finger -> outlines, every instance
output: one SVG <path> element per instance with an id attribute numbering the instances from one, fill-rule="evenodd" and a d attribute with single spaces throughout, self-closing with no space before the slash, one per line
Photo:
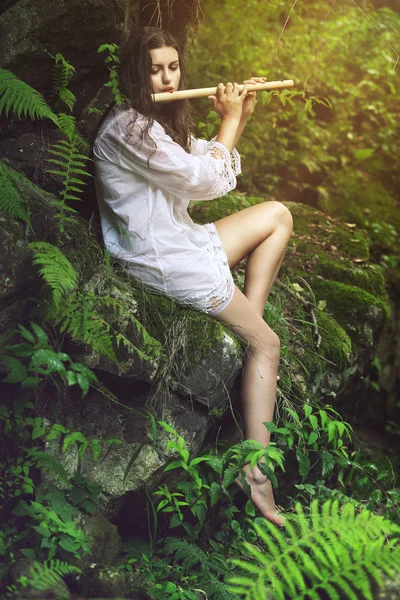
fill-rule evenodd
<path id="1" fill-rule="evenodd" d="M 248 89 L 246 85 L 245 84 L 243 91 L 241 93 L 240 97 L 244 102 L 244 100 L 249 92 L 248 93 Z"/>
<path id="2" fill-rule="evenodd" d="M 212 103 L 215 110 L 217 104 L 217 100 L 216 96 L 208 96 L 208 99 L 211 100 Z"/>
<path id="3" fill-rule="evenodd" d="M 216 94 L 216 98 L 217 100 L 221 100 L 223 96 L 224 92 L 224 87 L 223 83 L 219 83 L 217 87 Z"/>
<path id="4" fill-rule="evenodd" d="M 227 95 L 231 95 L 233 91 L 233 86 L 232 82 L 227 82 L 225 89 L 225 94 Z"/>

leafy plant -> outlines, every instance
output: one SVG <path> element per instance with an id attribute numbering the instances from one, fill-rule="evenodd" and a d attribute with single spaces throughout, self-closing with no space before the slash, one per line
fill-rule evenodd
<path id="1" fill-rule="evenodd" d="M 18 118 L 29 116 L 32 119 L 43 118 L 48 118 L 59 127 L 58 119 L 56 115 L 47 104 L 42 95 L 30 86 L 21 80 L 11 72 L 4 69 L 0 69 L 0 113 L 4 108 L 7 118 L 10 111 L 14 112 Z"/>
<path id="2" fill-rule="evenodd" d="M 228 578 L 229 589 L 239 597 L 248 600 L 265 600 L 267 594 L 270 599 L 284 600 L 289 593 L 291 598 L 318 600 L 321 592 L 327 593 L 332 600 L 338 600 L 343 597 L 356 600 L 360 594 L 368 600 L 374 600 L 371 581 L 375 581 L 379 587 L 383 585 L 382 572 L 391 577 L 400 571 L 400 547 L 399 540 L 400 528 L 392 523 L 365 510 L 357 514 L 350 503 L 340 508 L 338 502 L 325 502 L 320 510 L 317 500 L 311 503 L 310 521 L 306 517 L 300 504 L 296 504 L 296 515 L 288 515 L 284 534 L 266 519 L 257 519 L 253 524 L 259 538 L 258 545 L 243 543 L 244 559 L 234 559 L 231 563 L 243 570 L 244 574 Z"/>
<path id="3" fill-rule="evenodd" d="M 120 90 L 118 66 L 120 64 L 119 53 L 119 46 L 116 44 L 103 44 L 98 48 L 97 53 L 108 51 L 108 55 L 105 59 L 105 63 L 111 66 L 108 66 L 109 74 L 109 81 L 104 84 L 104 87 L 110 87 L 113 94 L 114 99 L 117 104 L 120 104 L 124 102 L 129 100 L 121 94 Z"/>
<path id="4" fill-rule="evenodd" d="M 96 381 L 96 377 L 93 372 L 81 363 L 75 363 L 66 353 L 54 351 L 44 330 L 35 323 L 31 322 L 33 333 L 20 324 L 17 332 L 25 339 L 23 343 L 5 346 L 7 354 L 2 356 L 2 360 L 9 369 L 9 373 L 3 381 L 9 383 L 20 383 L 22 388 L 37 387 L 44 377 L 49 377 L 58 389 L 58 384 L 55 375 L 59 377 L 69 386 L 77 384 L 81 389 L 84 397 L 87 393 L 90 383 Z M 20 359 L 25 359 L 23 363 Z"/>
<path id="5" fill-rule="evenodd" d="M 49 486 L 46 492 L 37 494 L 35 500 L 28 503 L 24 500 L 20 500 L 17 506 L 13 509 L 12 514 L 18 517 L 28 517 L 28 528 L 35 534 L 35 556 L 45 553 L 47 560 L 54 559 L 60 547 L 67 552 L 78 558 L 82 551 L 90 552 L 83 532 L 77 524 L 78 510 L 67 502 L 65 491 Z"/>
<path id="6" fill-rule="evenodd" d="M 183 438 L 167 423 L 159 421 L 159 423 L 172 437 L 166 445 L 166 452 L 172 451 L 180 457 L 167 465 L 164 470 L 165 472 L 175 469 L 182 468 L 189 476 L 188 480 L 178 482 L 176 492 L 170 492 L 168 486 L 161 486 L 154 494 L 162 498 L 156 508 L 157 511 L 173 514 L 168 527 L 173 528 L 181 525 L 191 537 L 195 539 L 204 524 L 208 507 L 213 507 L 224 495 L 230 499 L 228 488 L 238 479 L 242 484 L 245 491 L 250 495 L 250 489 L 243 470 L 243 465 L 249 463 L 251 468 L 256 465 L 271 481 L 273 485 L 277 485 L 277 479 L 274 472 L 277 464 L 284 471 L 282 451 L 278 450 L 273 442 L 267 448 L 257 441 L 249 440 L 232 446 L 222 454 L 207 454 L 191 459 Z M 185 521 L 183 510 L 187 507 L 198 521 L 195 527 L 190 523 Z M 199 465 L 206 466 L 207 470 L 200 471 Z"/>

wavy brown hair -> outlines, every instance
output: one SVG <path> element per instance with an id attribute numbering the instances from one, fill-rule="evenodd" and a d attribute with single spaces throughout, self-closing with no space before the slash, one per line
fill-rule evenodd
<path id="1" fill-rule="evenodd" d="M 156 106 L 152 99 L 151 67 L 152 63 L 149 50 L 170 46 L 174 48 L 178 54 L 181 76 L 178 90 L 185 89 L 186 81 L 186 75 L 182 53 L 176 41 L 171 34 L 161 29 L 152 27 L 144 27 L 135 30 L 122 47 L 120 57 L 120 85 L 121 91 L 129 100 L 132 106 L 137 112 L 148 118 L 146 125 L 143 129 L 140 140 L 150 139 L 149 130 L 153 124 L 154 120 L 158 121 L 175 142 L 182 146 L 186 151 L 190 151 L 190 136 L 193 125 L 188 100 L 175 101 L 165 104 Z M 137 115 L 128 126 L 131 131 L 137 119 Z"/>

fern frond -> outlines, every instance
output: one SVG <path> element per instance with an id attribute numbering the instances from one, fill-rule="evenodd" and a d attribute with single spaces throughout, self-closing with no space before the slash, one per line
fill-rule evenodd
<path id="1" fill-rule="evenodd" d="M 64 113 L 59 113 L 58 117 L 60 128 L 66 137 L 71 141 L 76 132 L 76 119 L 72 115 L 68 115 Z M 52 146 L 54 147 L 57 145 L 55 144 Z"/>
<path id="2" fill-rule="evenodd" d="M 27 208 L 23 197 L 19 192 L 9 175 L 9 170 L 4 163 L 0 160 L 0 210 L 8 214 L 12 217 L 24 221 L 31 228 L 31 223 L 28 209 Z"/>
<path id="3" fill-rule="evenodd" d="M 58 120 L 56 115 L 49 107 L 41 94 L 33 88 L 21 80 L 10 71 L 0 68 L 0 113 L 5 107 L 5 111 L 7 118 L 10 111 L 14 112 L 19 118 L 28 116 L 33 119 L 40 118 L 49 118 L 58 126 Z"/>
<path id="4" fill-rule="evenodd" d="M 110 331 L 110 327 L 84 295 L 79 292 L 70 295 L 54 315 L 53 319 L 55 324 L 58 326 L 61 332 L 68 332 L 73 339 L 89 345 L 97 352 L 115 362 L 117 362 L 113 347 L 113 341 Z"/>
<path id="5" fill-rule="evenodd" d="M 362 592 L 364 598 L 372 600 L 371 581 L 375 580 L 378 585 L 382 585 L 381 570 L 391 577 L 400 571 L 400 527 L 368 511 L 356 515 L 353 505 L 345 505 L 340 511 L 338 502 L 326 502 L 320 509 L 316 500 L 311 505 L 310 519 L 306 518 L 300 505 L 296 506 L 296 516 L 288 517 L 284 535 L 275 525 L 264 519 L 257 519 L 253 525 L 264 547 L 263 551 L 247 542 L 243 545 L 249 560 L 232 559 L 232 564 L 242 569 L 245 575 L 228 578 L 229 590 L 246 600 L 253 600 L 266 597 L 267 591 L 271 599 L 284 600 L 288 595 L 299 600 L 319 600 L 321 590 L 333 600 L 345 597 L 351 600 L 357 600 Z"/>
<path id="6" fill-rule="evenodd" d="M 79 568 L 57 559 L 53 559 L 42 564 L 35 562 L 29 567 L 29 577 L 24 576 L 19 581 L 23 589 L 28 586 L 38 590 L 45 590 L 53 587 L 60 583 L 60 578 L 62 578 L 69 574 L 80 574 L 83 572 Z M 60 596 L 60 600 L 65 597 L 68 598 L 69 596 L 66 591 L 65 595 Z M 62 594 L 62 590 L 59 589 L 59 593 Z"/>
<path id="7" fill-rule="evenodd" d="M 70 262 L 58 247 L 46 242 L 36 242 L 28 245 L 33 250 L 34 256 L 33 263 L 41 266 L 39 271 L 46 283 L 50 288 L 52 292 L 54 304 L 58 306 L 63 295 L 73 291 L 77 287 L 78 275 Z"/>
<path id="8" fill-rule="evenodd" d="M 220 581 L 214 573 L 215 572 L 219 575 L 229 572 L 220 561 L 215 560 L 199 547 L 197 545 L 178 538 L 166 538 L 164 549 L 167 555 L 173 555 L 175 560 L 181 563 L 182 567 L 186 573 L 190 573 L 196 567 L 199 584 L 210 600 L 237 600 L 237 596 L 231 593 L 226 584 Z"/>
<path id="9" fill-rule="evenodd" d="M 68 474 L 64 468 L 54 456 L 45 451 L 39 450 L 32 448 L 27 451 L 27 454 L 32 457 L 35 461 L 38 468 L 44 471 L 48 472 L 67 487 L 71 487 L 70 480 Z"/>
<path id="10" fill-rule="evenodd" d="M 148 361 L 162 353 L 162 347 L 160 343 L 148 333 L 144 326 L 135 316 L 131 306 L 127 306 L 127 304 L 108 295 L 99 297 L 91 296 L 98 306 L 100 311 L 103 308 L 111 309 L 114 313 L 118 313 L 121 318 L 131 323 L 138 332 L 142 339 L 144 351 L 135 346 L 130 340 L 119 331 L 115 330 L 115 339 L 117 346 L 123 345 L 127 351 L 132 354 L 138 354 L 142 360 Z"/>
<path id="11" fill-rule="evenodd" d="M 85 161 L 89 161 L 92 159 L 78 152 L 78 145 L 79 139 L 73 131 L 68 140 L 61 140 L 55 143 L 49 148 L 49 152 L 58 158 L 48 159 L 48 162 L 52 163 L 60 167 L 59 169 L 48 169 L 46 173 L 51 173 L 57 175 L 61 178 L 64 188 L 60 195 L 64 203 L 68 200 L 80 200 L 80 198 L 71 192 L 83 193 L 80 187 L 87 184 L 76 175 L 83 175 L 89 177 L 93 176 L 85 170 Z M 64 115 L 62 119 L 62 124 L 72 123 L 68 115 Z"/>
<path id="12" fill-rule="evenodd" d="M 166 538 L 164 550 L 168 554 L 173 554 L 176 560 L 182 562 L 182 566 L 185 571 L 189 571 L 195 565 L 204 563 L 208 558 L 205 552 L 197 546 L 184 540 L 177 538 Z"/>
<path id="13" fill-rule="evenodd" d="M 70 110 L 72 110 L 76 100 L 75 95 L 69 90 L 67 88 L 69 82 L 75 72 L 75 68 L 65 59 L 61 53 L 57 53 L 55 59 L 55 64 L 53 70 L 53 88 L 63 102 L 66 103 Z"/>

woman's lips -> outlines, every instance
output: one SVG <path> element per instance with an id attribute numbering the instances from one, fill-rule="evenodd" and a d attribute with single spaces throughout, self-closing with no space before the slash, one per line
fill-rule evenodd
<path id="1" fill-rule="evenodd" d="M 173 91 L 174 93 L 174 87 L 170 86 L 171 87 L 168 87 L 162 90 L 163 93 L 168 92 L 172 93 Z"/>

